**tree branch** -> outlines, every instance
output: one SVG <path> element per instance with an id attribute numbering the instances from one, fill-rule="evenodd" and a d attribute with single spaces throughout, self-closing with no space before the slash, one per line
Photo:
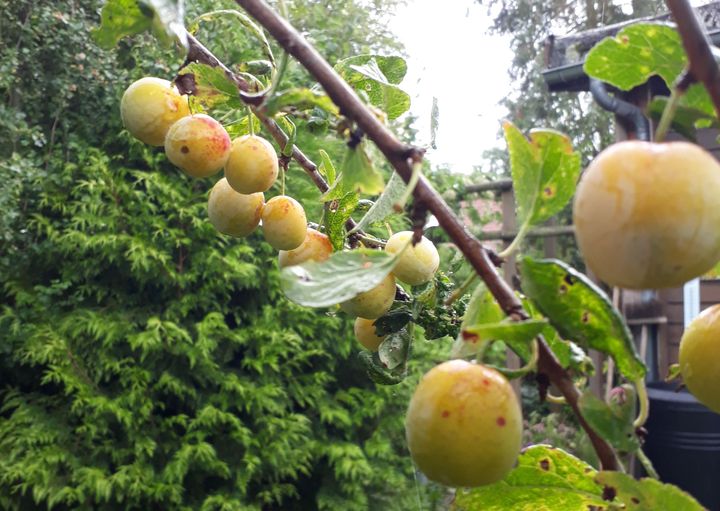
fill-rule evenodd
<path id="1" fill-rule="evenodd" d="M 289 54 L 296 58 L 315 78 L 344 115 L 355 122 L 362 131 L 372 140 L 403 179 L 408 182 L 412 175 L 412 163 L 422 157 L 422 151 L 402 143 L 384 126 L 360 100 L 351 88 L 295 29 L 261 0 L 236 0 L 239 4 L 267 30 Z M 491 259 L 490 254 L 468 230 L 423 176 L 414 190 L 415 200 L 422 203 L 437 219 L 440 225 L 448 234 L 483 280 L 506 314 L 516 319 L 528 317 L 514 291 L 499 275 Z M 616 453 L 610 445 L 590 428 L 579 412 L 578 403 L 579 391 L 543 339 L 539 339 L 540 357 L 538 363 L 538 371 L 546 374 L 552 383 L 558 388 L 577 415 L 580 423 L 589 436 L 604 470 L 616 470 L 619 466 Z"/>
<path id="2" fill-rule="evenodd" d="M 695 11 L 687 0 L 666 0 L 666 4 L 671 12 L 683 42 L 684 48 L 689 60 L 689 74 L 697 81 L 702 83 L 707 90 L 714 104 L 717 115 L 720 119 L 720 71 L 713 55 L 710 43 L 703 27 L 698 19 Z"/>

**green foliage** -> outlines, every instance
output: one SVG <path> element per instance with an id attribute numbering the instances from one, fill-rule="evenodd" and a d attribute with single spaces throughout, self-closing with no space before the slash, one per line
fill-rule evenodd
<path id="1" fill-rule="evenodd" d="M 622 392 L 622 399 L 608 404 L 596 396 L 588 389 L 582 394 L 578 402 L 582 415 L 594 430 L 616 448 L 624 452 L 633 452 L 640 448 L 640 442 L 636 435 L 634 426 L 636 393 L 632 385 L 623 385 L 618 392 Z"/>
<path id="2" fill-rule="evenodd" d="M 120 39 L 152 29 L 158 39 L 168 44 L 175 39 L 184 45 L 187 39 L 184 23 L 184 2 L 177 0 L 107 0 L 102 9 L 101 26 L 93 32 L 96 41 L 104 48 L 112 48 Z"/>
<path id="3" fill-rule="evenodd" d="M 680 511 L 700 511 L 705 509 L 688 494 L 673 485 L 665 484 L 653 479 L 645 478 L 638 481 L 626 474 L 615 472 L 604 471 L 597 474 L 596 480 L 614 494 L 619 502 L 638 511 L 651 511 L 659 509 L 670 509 Z"/>

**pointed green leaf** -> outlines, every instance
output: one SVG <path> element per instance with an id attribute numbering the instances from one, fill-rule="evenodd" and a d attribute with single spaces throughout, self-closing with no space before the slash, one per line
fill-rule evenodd
<path id="1" fill-rule="evenodd" d="M 520 263 L 523 290 L 543 314 L 547 317 L 563 338 L 572 340 L 584 346 L 595 349 L 613 357 L 620 372 L 631 381 L 641 378 L 646 374 L 646 368 L 636 351 L 632 337 L 627 326 L 618 312 L 612 305 L 604 292 L 593 283 L 584 275 L 562 262 L 555 260 L 534 260 L 525 256 Z"/>
<path id="2" fill-rule="evenodd" d="M 632 24 L 623 29 L 614 37 L 607 38 L 600 42 L 587 54 L 584 65 L 584 70 L 588 75 L 613 85 L 623 90 L 629 90 L 636 86 L 646 83 L 651 76 L 660 76 L 670 88 L 687 64 L 687 58 L 679 35 L 675 29 L 667 24 Z M 714 117 L 714 107 L 705 89 L 699 84 L 692 85 L 681 100 L 681 104 L 701 111 Z"/>
<path id="3" fill-rule="evenodd" d="M 370 209 L 366 214 L 349 234 L 365 229 L 372 224 L 378 222 L 382 221 L 394 212 L 394 205 L 404 194 L 407 188 L 402 178 L 394 171 L 390 179 L 382 193 Z"/>
<path id="4" fill-rule="evenodd" d="M 179 76 L 176 80 L 181 91 L 191 93 L 205 108 L 214 108 L 222 105 L 234 109 L 244 108 L 244 104 L 239 96 L 237 87 L 220 68 L 198 63 L 191 63 L 180 71 Z"/>
<path id="5" fill-rule="evenodd" d="M 345 240 L 345 223 L 350 218 L 356 207 L 360 196 L 356 192 L 352 191 L 347 193 L 340 199 L 331 201 L 328 206 L 325 225 L 326 225 L 326 232 L 335 251 L 342 250 Z"/>
<path id="6" fill-rule="evenodd" d="M 321 162 L 318 168 L 318 170 L 322 175 L 326 177 L 328 183 L 331 187 L 335 183 L 336 179 L 336 170 L 334 165 L 327 152 L 321 149 L 319 152 L 321 157 Z"/>
<path id="7" fill-rule="evenodd" d="M 112 48 L 122 37 L 131 36 L 152 29 L 154 33 L 162 42 L 169 43 L 174 39 L 180 42 L 183 46 L 187 46 L 187 36 L 184 24 L 184 2 L 177 0 L 106 0 L 101 13 L 101 26 L 93 31 L 93 36 L 98 44 L 105 48 Z"/>
<path id="8" fill-rule="evenodd" d="M 328 260 L 321 262 L 310 261 L 299 265 L 284 268 L 280 275 L 281 286 L 287 297 L 298 304 L 310 307 L 325 307 L 341 303 L 375 287 L 389 274 L 396 262 L 396 257 L 383 251 L 359 249 L 351 251 L 333 253 Z"/>
<path id="9" fill-rule="evenodd" d="M 268 114 L 272 116 L 279 111 L 287 107 L 291 107 L 293 111 L 299 111 L 308 110 L 317 107 L 335 116 L 339 115 L 339 109 L 326 94 L 321 93 L 305 88 L 293 88 L 277 93 L 264 104 Z"/>
<path id="10" fill-rule="evenodd" d="M 407 360 L 411 349 L 412 337 L 405 327 L 398 332 L 390 334 L 383 340 L 378 349 L 378 356 L 383 366 L 389 370 L 393 370 L 404 364 Z"/>
<path id="11" fill-rule="evenodd" d="M 281 151 L 281 155 L 289 159 L 292 156 L 297 137 L 297 128 L 293 121 L 289 117 L 288 115 L 284 115 L 279 117 L 278 122 L 283 128 L 288 137 Z"/>
<path id="12" fill-rule="evenodd" d="M 532 130 L 529 141 L 511 122 L 506 122 L 503 126 L 510 156 L 510 162 L 518 213 L 518 219 L 521 224 L 533 225 L 545 221 L 563 209 L 573 195 L 581 169 L 580 155 L 573 151 L 570 139 L 566 136 L 552 130 Z"/>
<path id="13" fill-rule="evenodd" d="M 383 110 L 387 115 L 389 119 L 395 119 L 408 110 L 410 106 L 410 96 L 397 86 L 404 76 L 407 68 L 404 59 L 397 57 L 385 57 L 373 55 L 361 55 L 342 60 L 336 64 L 335 69 L 354 89 L 365 94 L 373 105 Z"/>
<path id="14" fill-rule="evenodd" d="M 542 445 L 528 447 L 519 457 L 517 467 L 512 470 L 505 479 L 497 483 L 472 489 L 458 489 L 452 511 L 533 511 L 543 509 L 569 511 L 608 510 L 608 503 L 603 500 L 603 487 L 593 480 L 597 472 L 588 464 L 559 449 Z"/>
<path id="15" fill-rule="evenodd" d="M 238 121 L 225 125 L 226 130 L 231 138 L 232 139 L 245 135 L 250 134 L 250 117 L 252 120 L 254 133 L 259 133 L 261 129 L 261 122 L 254 114 L 242 116 Z"/>
<path id="16" fill-rule="evenodd" d="M 698 503 L 694 498 L 679 488 L 670 484 L 665 484 L 654 479 L 646 478 L 637 480 L 626 474 L 613 471 L 602 471 L 597 474 L 595 480 L 606 488 L 606 494 L 614 494 L 613 504 L 625 505 L 624 509 L 635 511 L 657 511 L 661 510 L 684 511 L 702 511 L 706 509 Z"/>
<path id="17" fill-rule="evenodd" d="M 627 392 L 625 404 L 630 403 L 631 406 L 621 406 L 616 403 L 612 407 L 593 394 L 588 388 L 581 396 L 578 404 L 583 416 L 591 427 L 595 431 L 617 449 L 624 452 L 633 452 L 639 448 L 640 444 L 633 425 L 636 396 L 633 387 L 628 385 L 622 392 Z"/>

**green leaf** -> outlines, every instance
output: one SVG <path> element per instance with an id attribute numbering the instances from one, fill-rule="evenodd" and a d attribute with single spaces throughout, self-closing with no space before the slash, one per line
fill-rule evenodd
<path id="1" fill-rule="evenodd" d="M 624 509 L 635 511 L 656 511 L 660 510 L 685 511 L 701 511 L 705 509 L 691 496 L 677 487 L 670 484 L 666 484 L 651 478 L 636 480 L 629 475 L 613 471 L 600 471 L 594 479 L 606 488 L 606 494 L 614 492 L 615 497 L 611 502 L 625 505 Z"/>
<path id="2" fill-rule="evenodd" d="M 331 187 L 335 183 L 336 177 L 336 170 L 334 165 L 327 152 L 321 149 L 319 152 L 321 157 L 321 161 L 318 170 L 322 175 L 326 177 L 328 183 Z"/>
<path id="3" fill-rule="evenodd" d="M 488 339 L 478 340 L 474 343 L 465 341 L 462 332 L 469 326 L 480 324 L 490 324 L 499 322 L 506 317 L 501 308 L 487 288 L 484 282 L 480 282 L 474 290 L 464 315 L 459 332 L 451 350 L 452 357 L 464 357 L 471 354 L 477 354 L 481 356 L 490 341 Z"/>
<path id="4" fill-rule="evenodd" d="M 685 106 L 679 105 L 673 117 L 671 128 L 689 140 L 697 143 L 697 129 L 706 128 L 713 128 L 717 129 L 720 125 L 714 115 L 708 115 L 706 112 Z M 648 114 L 658 123 L 668 102 L 668 97 L 655 97 L 648 106 Z"/>
<path id="5" fill-rule="evenodd" d="M 102 9 L 100 27 L 94 30 L 92 35 L 100 47 L 111 48 L 123 37 L 135 35 L 151 29 L 158 39 L 167 44 L 174 40 L 179 41 L 183 46 L 187 46 L 187 38 L 184 23 L 184 3 L 178 0 L 107 0 Z"/>
<path id="6" fill-rule="evenodd" d="M 286 107 L 291 107 L 292 111 L 298 111 L 308 110 L 317 107 L 335 116 L 339 115 L 339 109 L 326 94 L 321 93 L 305 88 L 292 88 L 276 94 L 269 100 L 265 104 L 268 115 L 272 116 L 279 111 Z"/>
<path id="7" fill-rule="evenodd" d="M 331 201 L 328 205 L 325 226 L 326 224 L 326 233 L 329 237 L 335 251 L 340 251 L 344 247 L 345 235 L 345 223 L 351 216 L 357 205 L 360 196 L 356 192 L 352 191 L 347 193 L 341 199 Z"/>
<path id="8" fill-rule="evenodd" d="M 399 174 L 393 172 L 384 190 L 370 209 L 366 214 L 349 234 L 365 229 L 372 224 L 378 222 L 382 221 L 395 212 L 394 206 L 397 202 L 404 194 L 407 188 L 405 182 Z"/>
<path id="9" fill-rule="evenodd" d="M 389 274 L 396 262 L 397 257 L 382 251 L 359 249 L 345 252 L 334 252 L 327 261 L 319 262 L 311 261 L 298 265 L 284 268 L 280 275 L 281 287 L 289 299 L 301 305 L 311 307 L 325 307 L 341 303 L 375 287 Z"/>
<path id="10" fill-rule="evenodd" d="M 289 117 L 290 116 L 281 116 L 278 120 L 279 124 L 282 124 L 284 129 L 288 136 L 288 138 L 284 146 L 281 151 L 281 155 L 287 158 L 291 157 L 293 153 L 293 149 L 296 143 L 297 137 L 297 127 Z"/>
<path id="11" fill-rule="evenodd" d="M 587 54 L 584 65 L 584 70 L 588 75 L 613 85 L 623 90 L 629 90 L 648 81 L 651 76 L 660 76 L 670 89 L 687 64 L 687 58 L 677 31 L 672 26 L 657 24 L 633 24 L 623 29 L 614 37 L 607 38 L 600 42 Z M 711 116 L 715 116 L 713 105 L 705 89 L 699 84 L 692 85 L 681 100 L 681 104 L 701 111 Z"/>
<path id="12" fill-rule="evenodd" d="M 518 221 L 525 226 L 535 225 L 548 219 L 564 208 L 573 195 L 581 168 L 580 155 L 573 151 L 570 139 L 565 135 L 549 130 L 532 130 L 529 141 L 516 126 L 506 121 L 503 126 L 510 156 L 510 164 L 518 212 Z"/>
<path id="13" fill-rule="evenodd" d="M 383 366 L 389 370 L 393 370 L 406 363 L 411 349 L 412 338 L 407 328 L 403 328 L 398 332 L 390 334 L 383 340 L 378 349 L 378 356 Z"/>
<path id="14" fill-rule="evenodd" d="M 525 345 L 525 349 L 520 351 L 528 352 L 527 344 L 539 335 L 547 324 L 547 320 L 534 319 L 530 319 L 522 321 L 514 321 L 507 319 L 501 322 L 478 324 L 467 327 L 463 327 L 460 335 L 469 347 L 463 350 L 469 354 L 473 352 L 472 346 L 484 345 L 488 342 L 501 340 L 509 345 L 514 346 L 520 344 Z M 527 353 L 523 358 L 527 359 Z"/>
<path id="15" fill-rule="evenodd" d="M 263 30 L 247 15 L 240 11 L 232 9 L 222 9 L 206 13 L 197 17 L 188 28 L 189 32 L 195 34 L 199 28 L 200 21 L 209 21 L 221 17 L 231 16 L 238 20 L 260 43 L 264 54 L 273 68 L 275 65 L 275 59 L 270 45 Z"/>
<path id="16" fill-rule="evenodd" d="M 412 313 L 406 305 L 402 305 L 396 309 L 392 309 L 387 313 L 376 320 L 374 324 L 376 335 L 381 336 L 398 332 L 410 322 L 414 319 Z"/>
<path id="17" fill-rule="evenodd" d="M 360 55 L 339 61 L 334 68 L 353 88 L 366 94 L 371 104 L 383 110 L 391 120 L 397 118 L 410 108 L 410 96 L 397 86 L 405 75 L 407 68 L 405 60 L 400 57 L 388 57 L 373 55 Z"/>
<path id="18" fill-rule="evenodd" d="M 198 63 L 191 63 L 180 71 L 177 81 L 182 92 L 191 92 L 194 98 L 207 108 L 214 108 L 222 105 L 234 109 L 245 108 L 239 96 L 237 87 L 220 68 Z"/>
<path id="19" fill-rule="evenodd" d="M 348 147 L 342 164 L 340 176 L 333 186 L 322 198 L 325 201 L 339 198 L 351 191 L 372 195 L 376 195 L 382 192 L 384 188 L 384 181 L 381 174 L 375 169 L 366 152 L 365 143 L 363 141 L 354 148 Z"/>
<path id="20" fill-rule="evenodd" d="M 104 48 L 109 49 L 116 45 L 118 41 L 127 36 L 131 36 L 149 30 L 152 26 L 152 13 L 146 9 L 142 10 L 137 0 L 108 0 L 103 7 L 101 13 L 101 25 L 92 31 L 92 35 L 98 45 Z"/>
<path id="21" fill-rule="evenodd" d="M 612 305 L 606 295 L 584 275 L 562 262 L 555 260 L 534 260 L 526 256 L 520 263 L 520 270 L 523 290 L 558 331 L 561 336 L 602 352 L 613 357 L 620 372 L 631 381 L 645 376 L 646 368 L 636 351 L 632 337 L 627 326 L 618 312 Z"/>
<path id="22" fill-rule="evenodd" d="M 250 134 L 249 123 L 250 125 L 249 119 L 252 118 L 253 128 L 253 133 L 259 133 L 261 129 L 261 124 L 259 119 L 253 114 L 249 115 L 245 115 L 236 122 L 224 125 L 224 126 L 232 140 L 240 136 Z"/>
<path id="23" fill-rule="evenodd" d="M 542 445 L 528 447 L 519 457 L 517 467 L 511 471 L 505 479 L 495 484 L 471 489 L 459 489 L 456 494 L 453 511 L 533 511 L 541 509 L 569 511 L 608 510 L 608 505 L 603 499 L 603 487 L 593 480 L 597 472 L 588 464 L 559 449 Z"/>
<path id="24" fill-rule="evenodd" d="M 395 385 L 402 382 L 405 376 L 403 373 L 399 373 L 385 369 L 380 361 L 377 353 L 372 353 L 365 351 L 358 353 L 359 358 L 365 369 L 369 378 L 376 383 L 383 385 Z"/>
<path id="25" fill-rule="evenodd" d="M 611 406 L 593 394 L 589 388 L 581 395 L 578 403 L 583 416 L 594 431 L 607 440 L 616 448 L 624 452 L 635 452 L 640 446 L 633 424 L 635 409 L 636 394 L 632 386 L 625 385 L 621 388 L 624 395 L 623 401 L 620 405 L 617 400 Z"/>

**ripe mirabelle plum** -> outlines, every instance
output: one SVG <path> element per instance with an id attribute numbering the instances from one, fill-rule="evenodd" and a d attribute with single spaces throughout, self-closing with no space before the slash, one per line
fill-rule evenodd
<path id="1" fill-rule="evenodd" d="M 245 237 L 252 233 L 259 224 L 264 204 L 264 197 L 262 193 L 248 194 L 250 195 L 241 194 L 232 189 L 224 177 L 216 183 L 210 193 L 208 203 L 208 215 L 211 222 L 219 232 L 236 237 Z"/>
<path id="2" fill-rule="evenodd" d="M 263 232 L 266 240 L 272 247 L 278 250 L 290 250 L 298 248 L 303 242 L 307 234 L 307 219 L 302 205 L 291 197 L 283 195 L 271 198 L 265 205 L 262 215 Z"/>
<path id="3" fill-rule="evenodd" d="M 163 79 L 151 77 L 144 77 L 130 85 L 123 94 L 121 101 L 121 115 L 124 126 L 134 137 L 147 144 L 155 146 L 162 146 L 170 126 L 183 117 L 190 115 L 187 96 L 180 94 L 171 82 Z"/>
<path id="4" fill-rule="evenodd" d="M 232 187 L 238 192 L 247 194 L 267 191 L 273 184 L 277 178 L 279 169 L 277 153 L 271 144 L 263 138 L 255 135 L 246 135 L 233 140 L 230 155 L 225 165 L 225 176 Z"/>
<path id="5" fill-rule="evenodd" d="M 322 261 L 328 259 L 333 251 L 333 248 L 328 236 L 313 229 L 308 227 L 305 238 L 300 246 L 295 249 L 287 251 L 281 250 L 278 257 L 278 264 L 280 268 L 301 264 L 307 260 Z"/>
<path id="6" fill-rule="evenodd" d="M 460 359 L 445 362 L 435 367 L 423 376 L 410 401 L 405 421 L 406 435 L 411 456 L 418 468 L 431 480 L 453 487 L 471 487 L 489 484 L 502 480 L 516 462 L 521 446 L 523 425 L 521 407 L 509 382 L 496 370 Z"/>
<path id="7" fill-rule="evenodd" d="M 635 289 L 645 289 L 675 287 L 710 270 L 720 258 L 720 165 L 711 154 L 698 146 L 687 142 L 654 143 L 639 141 L 625 141 L 607 148 L 594 159 L 582 177 L 575 196 L 573 213 L 577 242 L 587 266 L 600 279 L 613 286 Z"/>
<path id="8" fill-rule="evenodd" d="M 437 250 L 432 242 L 423 236 L 418 244 L 409 246 L 400 257 L 392 272 L 398 280 L 411 285 L 419 285 L 427 282 L 432 279 L 439 266 L 439 255 Z M 393 254 L 400 252 L 412 238 L 414 232 L 408 231 L 402 231 L 392 235 L 387 242 L 385 249 L 386 252 Z"/>
<path id="9" fill-rule="evenodd" d="M 682 336 L 679 353 L 679 364 L 683 380 L 689 391 L 702 403 L 715 412 L 720 413 L 720 365 L 718 361 L 720 357 L 720 304 L 705 309 L 701 314 L 692 321 Z"/>
<path id="10" fill-rule="evenodd" d="M 200 178 L 209 177 L 220 171 L 226 162 L 230 153 L 231 140 L 224 127 L 216 120 L 206 114 L 197 114 L 180 119 L 169 128 L 165 140 L 165 150 L 169 160 L 191 177 Z"/>
<path id="11" fill-rule="evenodd" d="M 353 298 L 340 304 L 341 309 L 347 313 L 353 316 L 369 319 L 377 319 L 386 313 L 392 305 L 396 292 L 396 286 L 395 279 L 392 274 L 388 274 L 377 286 L 370 290 L 359 294 Z"/>
<path id="12" fill-rule="evenodd" d="M 375 320 L 358 317 L 355 321 L 354 326 L 354 333 L 359 342 L 367 349 L 371 351 L 377 351 L 380 345 L 386 336 L 380 336 L 376 335 L 376 329 L 374 324 Z"/>

